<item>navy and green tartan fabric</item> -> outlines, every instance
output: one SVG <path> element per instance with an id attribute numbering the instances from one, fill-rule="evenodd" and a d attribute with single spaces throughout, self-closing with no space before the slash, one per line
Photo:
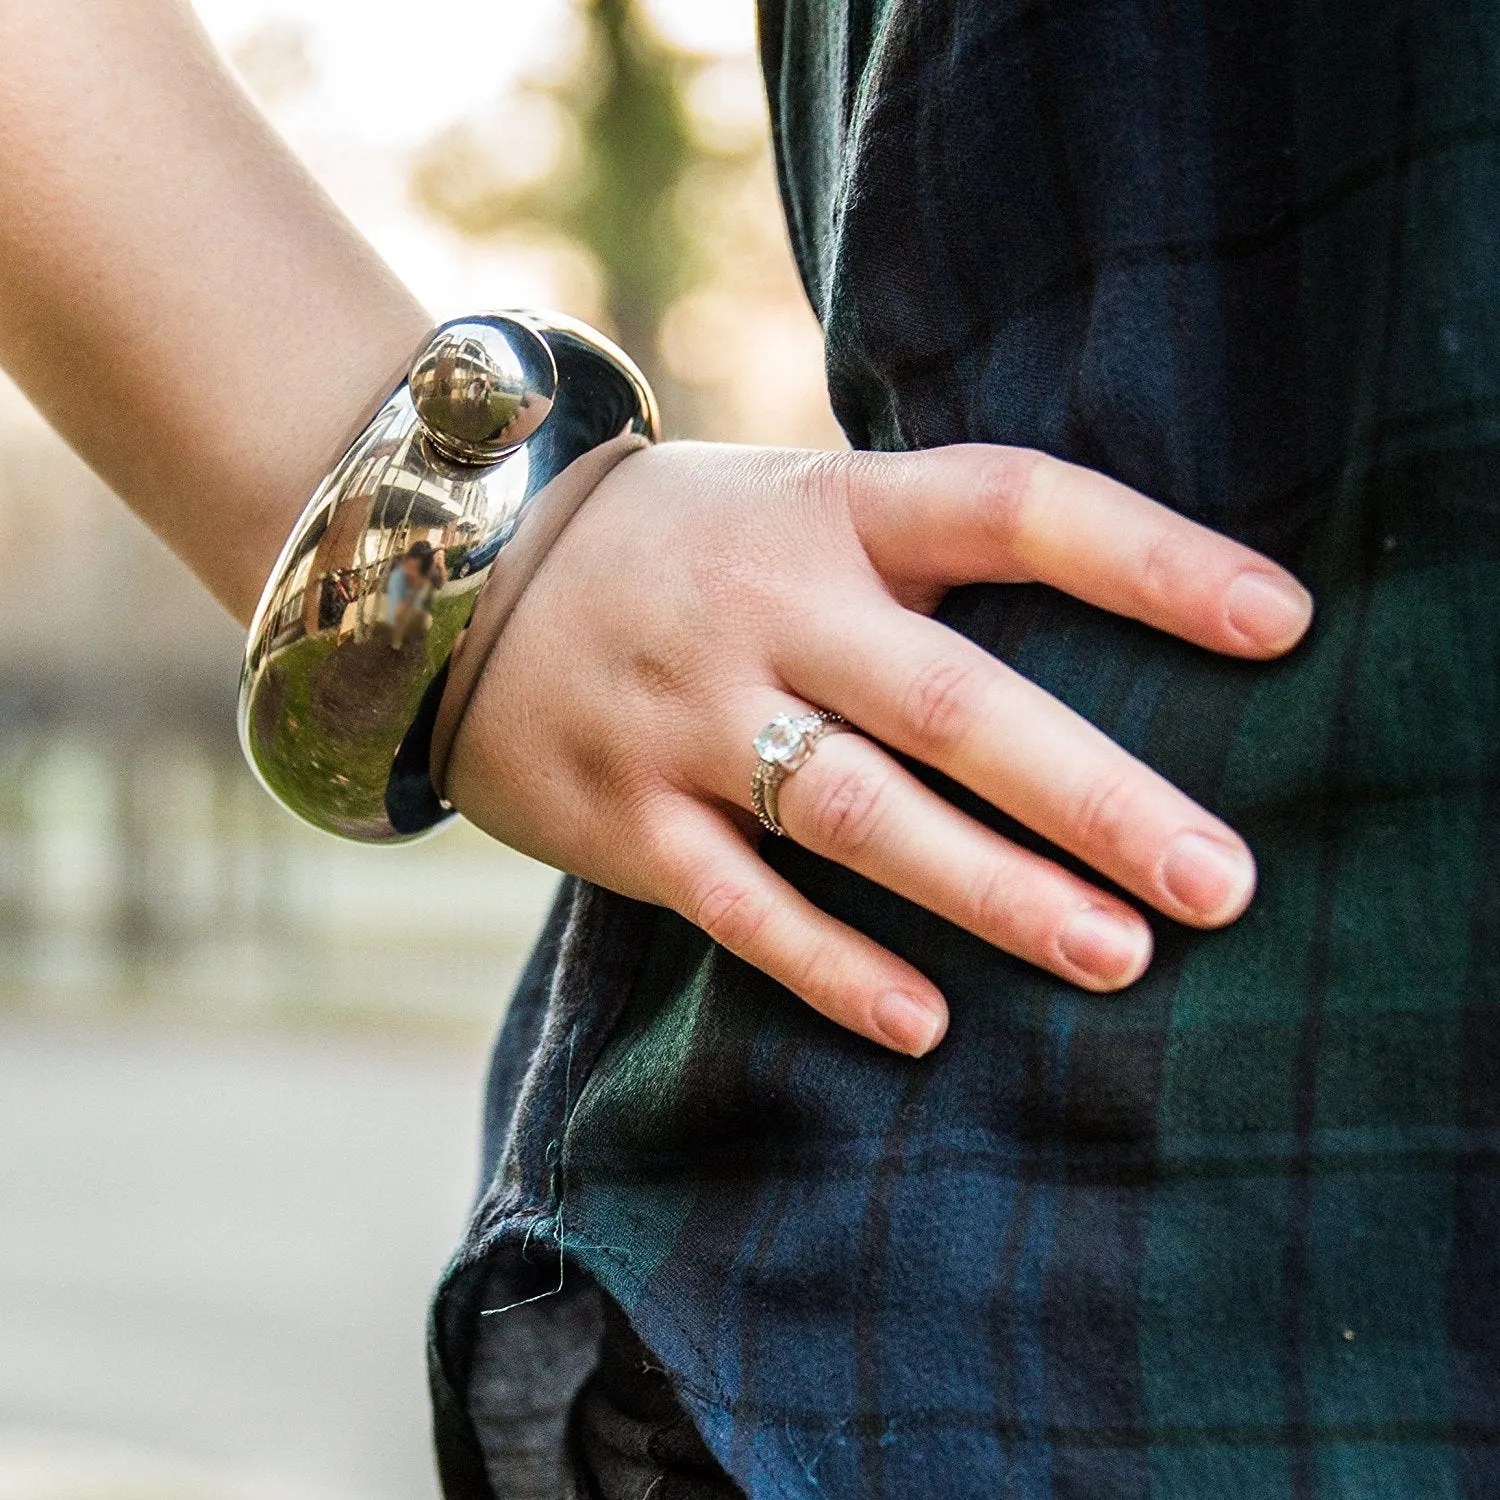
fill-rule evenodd
<path id="1" fill-rule="evenodd" d="M 1306 644 L 1271 667 L 1225 661 L 1037 587 L 978 587 L 951 594 L 942 617 L 1033 677 L 1241 830 L 1260 857 L 1262 889 L 1240 924 L 1211 936 L 1160 923 L 1155 967 L 1122 998 L 1088 997 L 787 843 L 767 851 L 808 893 L 932 974 L 953 1007 L 947 1042 L 916 1064 L 841 1033 L 674 918 L 580 887 L 515 1006 L 496 1066 L 485 1194 L 433 1314 L 439 1445 L 450 1497 L 552 1495 L 561 1415 L 588 1362 L 597 1285 L 626 1310 L 723 1466 L 753 1498 L 1049 1500 L 1493 1500 L 1500 1495 L 1500 0 L 762 0 L 762 36 L 792 242 L 826 329 L 832 399 L 855 444 L 911 448 L 971 440 L 1035 445 L 1102 470 L 1288 563 L 1315 591 L 1320 615 Z M 951 785 L 945 792 L 998 827 L 1005 821 Z"/>

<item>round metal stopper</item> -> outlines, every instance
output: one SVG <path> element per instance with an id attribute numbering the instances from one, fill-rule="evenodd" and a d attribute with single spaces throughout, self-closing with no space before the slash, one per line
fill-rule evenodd
<path id="1" fill-rule="evenodd" d="M 538 430 L 550 412 L 557 392 L 557 368 L 550 349 L 541 335 L 518 321 L 497 314 L 456 320 L 439 327 L 414 360 L 407 380 L 417 417 L 429 441 L 447 458 L 465 464 L 489 464 L 506 457 Z"/>

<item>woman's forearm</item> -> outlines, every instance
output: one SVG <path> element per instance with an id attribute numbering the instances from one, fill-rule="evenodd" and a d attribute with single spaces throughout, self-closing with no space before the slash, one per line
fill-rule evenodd
<path id="1" fill-rule="evenodd" d="M 383 393 L 430 325 L 426 314 L 269 127 L 222 64 L 185 0 L 0 0 L 0 361 L 65 438 L 241 620 L 247 619 L 278 550 L 311 490 L 364 410 Z"/>

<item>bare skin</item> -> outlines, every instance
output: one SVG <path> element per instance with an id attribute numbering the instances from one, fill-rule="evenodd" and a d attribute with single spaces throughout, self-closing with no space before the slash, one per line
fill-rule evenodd
<path id="1" fill-rule="evenodd" d="M 920 1056 L 942 1039 L 947 1009 L 929 979 L 793 891 L 760 857 L 749 802 L 752 736 L 772 715 L 813 705 L 838 711 L 863 732 L 832 735 L 781 790 L 780 813 L 791 836 L 1031 962 L 1095 992 L 1129 985 L 1150 962 L 1150 929 L 1134 907 L 989 831 L 923 788 L 882 745 L 933 765 L 1167 916 L 1207 929 L 1234 921 L 1254 891 L 1254 860 L 1234 832 L 1057 701 L 928 616 L 951 585 L 1038 581 L 1226 655 L 1265 660 L 1292 648 L 1312 618 L 1308 594 L 1276 564 L 1099 475 L 1023 450 L 978 445 L 883 457 L 674 443 L 628 458 L 589 499 L 530 584 L 484 672 L 455 746 L 447 786 L 466 815 L 500 840 L 607 887 L 675 909 L 838 1023 L 894 1049 Z M 256 114 L 179 0 L 0 0 L 0 359 L 60 430 L 241 620 L 247 619 L 282 541 L 323 470 L 427 330 L 428 318 Z"/>
<path id="2" fill-rule="evenodd" d="M 0 0 L 0 361 L 69 443 L 181 557 L 236 617 L 247 622 L 275 558 L 310 491 L 338 455 L 363 411 L 387 392 L 431 324 L 426 313 L 275 134 L 224 66 L 185 0 Z"/>
<path id="3" fill-rule="evenodd" d="M 1150 928 L 1131 906 L 987 830 L 920 785 L 875 740 L 940 769 L 1169 916 L 1202 928 L 1225 925 L 1243 912 L 1255 886 L 1252 854 L 1236 834 L 1065 706 L 928 615 L 954 583 L 1040 581 L 1228 655 L 1262 660 L 1285 652 L 1306 630 L 1312 605 L 1304 590 L 1270 561 L 1097 474 L 1027 451 L 974 445 L 907 455 L 833 455 L 677 443 L 631 457 L 591 496 L 530 585 L 487 667 L 456 743 L 449 781 L 467 815 L 504 841 L 614 889 L 673 908 L 843 1026 L 918 1056 L 940 1041 L 947 1019 L 942 996 L 916 969 L 811 905 L 763 862 L 748 809 L 753 734 L 775 713 L 829 707 L 869 734 L 830 735 L 780 792 L 780 815 L 791 836 L 1031 962 L 1095 992 L 1131 984 L 1150 962 Z"/>

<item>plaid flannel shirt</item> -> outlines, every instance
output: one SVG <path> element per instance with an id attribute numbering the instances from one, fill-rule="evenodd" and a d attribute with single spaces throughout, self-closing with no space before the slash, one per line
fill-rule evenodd
<path id="1" fill-rule="evenodd" d="M 1023 671 L 1241 830 L 1259 855 L 1263 883 L 1246 918 L 1214 935 L 1157 922 L 1158 960 L 1124 997 L 1093 999 L 786 842 L 767 854 L 811 896 L 933 975 L 953 1008 L 947 1042 L 916 1064 L 840 1032 L 672 916 L 573 887 L 508 1022 L 495 1072 L 484 1196 L 434 1309 L 434 1377 L 444 1478 L 452 1498 L 551 1494 L 560 1418 L 590 1356 L 592 1284 L 613 1295 L 674 1379 L 713 1453 L 754 1499 L 842 1498 L 1494 1500 L 1500 1490 L 1500 2 L 1482 0 L 762 0 L 762 40 L 791 237 L 825 330 L 834 407 L 856 446 L 920 447 L 972 440 L 1034 445 L 1102 470 L 1285 562 L 1310 584 L 1320 611 L 1307 643 L 1272 666 L 1224 660 L 1039 587 L 974 587 L 950 594 L 941 617 Z M 511 1418 L 476 1436 L 469 1400 L 480 1360 L 492 1389 L 512 1390 Z M 962 790 L 930 777 L 957 804 L 1016 837 L 1028 837 Z M 492 1320 L 479 1310 L 541 1297 Z"/>

